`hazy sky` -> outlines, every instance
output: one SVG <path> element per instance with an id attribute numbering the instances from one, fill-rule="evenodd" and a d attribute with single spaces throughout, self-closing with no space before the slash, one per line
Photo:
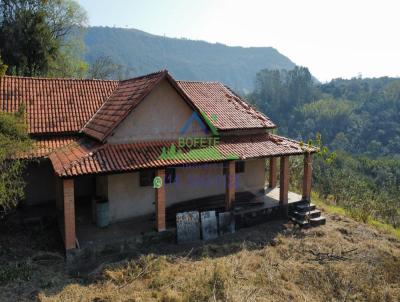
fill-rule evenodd
<path id="1" fill-rule="evenodd" d="M 90 25 L 98 25 L 137 28 L 154 34 L 224 43 L 233 46 L 272 46 L 299 65 L 307 66 L 319 80 L 324 81 L 339 77 L 349 78 L 361 73 L 363 77 L 384 76 L 400 76 L 400 0 L 382 0 L 378 1 L 360 0 L 263 0 L 140 0 L 77 0 L 88 12 Z"/>

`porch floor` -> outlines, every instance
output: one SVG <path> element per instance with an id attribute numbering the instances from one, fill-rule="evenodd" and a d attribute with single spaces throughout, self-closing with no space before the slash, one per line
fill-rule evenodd
<path id="1" fill-rule="evenodd" d="M 235 206 L 235 214 L 244 214 L 256 211 L 260 211 L 266 209 L 273 208 L 279 206 L 279 199 L 280 191 L 278 187 L 273 188 L 267 188 L 264 194 L 257 195 L 254 199 L 250 200 L 258 205 L 256 205 L 249 207 Z M 298 202 L 302 200 L 302 195 L 292 192 L 288 192 L 288 203 L 294 203 Z"/>
<path id="2" fill-rule="evenodd" d="M 136 237 L 139 241 L 143 234 L 155 232 L 155 222 L 153 214 L 132 218 L 125 221 L 115 222 L 104 228 L 97 227 L 91 220 L 91 212 L 90 207 L 83 207 L 77 212 L 76 227 L 76 233 L 81 248 L 86 248 L 86 247 L 111 244 L 116 242 L 120 242 L 127 239 L 134 240 Z M 277 188 L 267 189 L 265 193 L 255 196 L 251 201 L 252 206 L 235 206 L 235 214 L 239 215 L 248 213 L 261 211 L 279 206 L 279 187 Z M 294 203 L 302 200 L 302 196 L 293 192 L 289 192 L 289 203 Z M 175 224 L 167 221 L 167 228 L 171 229 L 175 227 Z"/>

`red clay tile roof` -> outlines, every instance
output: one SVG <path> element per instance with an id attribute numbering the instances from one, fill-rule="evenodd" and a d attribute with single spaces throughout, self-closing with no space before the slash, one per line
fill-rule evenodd
<path id="1" fill-rule="evenodd" d="M 218 82 L 177 81 L 178 84 L 182 89 L 187 94 L 194 104 L 199 110 L 205 112 L 210 117 L 215 114 L 218 118 L 216 120 L 212 120 L 214 126 L 219 130 L 245 129 L 254 128 L 275 128 L 276 126 L 271 120 L 261 113 L 256 110 L 225 86 Z"/>
<path id="2" fill-rule="evenodd" d="M 147 142 L 141 142 L 129 144 L 120 144 L 116 145 L 108 144 L 102 144 L 84 139 L 59 150 L 50 155 L 50 159 L 57 175 L 61 177 L 70 177 L 88 174 L 119 173 L 128 172 L 142 169 L 210 162 L 219 162 L 227 159 L 217 158 L 213 155 L 216 148 L 223 157 L 235 154 L 239 159 L 264 158 L 262 157 L 289 155 L 298 155 L 308 152 L 316 152 L 317 148 L 305 148 L 298 142 L 274 135 L 270 134 L 261 134 L 261 135 L 234 137 L 225 139 L 218 146 L 209 148 L 200 158 L 170 159 L 159 159 L 163 147 L 168 148 L 171 144 L 176 142 L 167 141 Z M 203 155 L 211 154 L 209 157 Z"/>
<path id="3" fill-rule="evenodd" d="M 33 149 L 30 153 L 24 154 L 17 157 L 20 159 L 32 159 L 48 157 L 51 153 L 62 148 L 77 142 L 80 138 L 73 136 L 67 136 L 65 137 L 52 137 L 48 138 L 44 137 L 35 139 Z"/>
<path id="4" fill-rule="evenodd" d="M 128 80 L 121 81 L 119 85 L 108 99 L 94 115 L 85 126 L 82 131 L 86 134 L 102 142 L 123 120 L 151 91 L 166 75 L 166 71 L 163 71 Z"/>
<path id="5" fill-rule="evenodd" d="M 100 141 L 104 140 L 134 108 L 163 78 L 167 78 L 170 83 L 195 111 L 204 111 L 208 117 L 217 116 L 216 120 L 210 119 L 218 130 L 261 128 L 272 128 L 276 127 L 268 118 L 251 107 L 229 89 L 220 83 L 214 82 L 199 82 L 175 81 L 165 70 L 155 73 L 123 81 L 87 80 L 36 78 L 5 76 L 0 79 L 0 110 L 8 112 L 16 112 L 22 103 L 26 104 L 28 128 L 29 133 L 34 135 L 53 134 L 74 134 L 80 131 Z"/>
<path id="6" fill-rule="evenodd" d="M 93 115 L 101 105 L 111 94 L 118 85 L 117 81 L 89 80 L 67 79 L 32 78 L 22 77 L 4 76 L 0 78 L 0 110 L 7 112 L 13 112 L 17 111 L 22 102 L 26 105 L 27 112 L 28 132 L 31 134 L 43 134 L 74 133 L 78 132 Z"/>

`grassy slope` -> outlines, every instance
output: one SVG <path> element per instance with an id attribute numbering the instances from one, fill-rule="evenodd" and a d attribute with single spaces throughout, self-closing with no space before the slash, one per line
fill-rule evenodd
<path id="1" fill-rule="evenodd" d="M 63 269 L 63 263 L 56 253 L 44 254 L 39 252 L 46 246 L 26 244 L 23 240 L 39 236 L 56 252 L 58 245 L 45 239 L 52 235 L 47 229 L 18 232 L 18 236 L 1 236 L 0 301 L 30 300 L 49 301 L 272 301 L 312 301 L 343 300 L 395 301 L 400 299 L 400 240 L 368 226 L 338 215 L 328 214 L 328 225 L 308 230 L 299 230 L 281 221 L 270 222 L 257 226 L 241 230 L 237 233 L 203 245 L 189 246 L 163 245 L 162 250 L 165 255 L 157 255 L 161 246 L 151 246 L 138 251 L 138 256 L 129 262 L 123 262 L 104 267 L 83 278 L 73 278 L 66 275 Z"/>
<path id="2" fill-rule="evenodd" d="M 315 204 L 321 209 L 332 214 L 336 214 L 351 217 L 355 214 L 349 212 L 345 209 L 341 207 L 325 203 L 316 193 L 313 193 L 313 197 L 312 199 Z M 366 223 L 381 231 L 394 236 L 400 239 L 400 228 L 394 228 L 393 226 L 374 219 L 370 217 L 368 217 L 365 222 Z M 360 217 L 352 217 L 357 220 L 360 221 Z"/>

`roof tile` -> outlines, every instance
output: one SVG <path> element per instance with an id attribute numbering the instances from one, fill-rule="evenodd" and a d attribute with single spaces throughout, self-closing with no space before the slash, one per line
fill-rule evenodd
<path id="1" fill-rule="evenodd" d="M 230 155 L 234 155 L 241 160 L 274 156 L 293 155 L 299 155 L 308 152 L 316 152 L 318 148 L 302 146 L 299 142 L 279 136 L 270 134 L 261 134 L 250 136 L 239 136 L 224 138 L 218 146 L 208 148 L 200 156 L 166 159 L 160 159 L 163 147 L 168 148 L 177 141 L 163 141 L 141 142 L 126 144 L 103 144 L 85 139 L 79 141 L 64 148 L 58 150 L 49 156 L 57 175 L 61 177 L 71 177 L 79 175 L 109 173 L 119 173 L 138 170 L 145 168 L 154 168 L 195 163 L 218 162 L 228 160 Z M 217 150 L 220 157 L 215 156 Z M 190 150 L 184 149 L 185 153 Z"/>
<path id="2" fill-rule="evenodd" d="M 79 131 L 90 118 L 98 109 L 104 101 L 108 98 L 118 85 L 118 81 L 66 79 L 32 78 L 8 76 L 3 76 L 0 80 L 0 110 L 8 112 L 17 112 L 22 103 L 26 104 L 27 114 L 28 132 L 31 134 L 42 134 L 75 133 Z"/>

